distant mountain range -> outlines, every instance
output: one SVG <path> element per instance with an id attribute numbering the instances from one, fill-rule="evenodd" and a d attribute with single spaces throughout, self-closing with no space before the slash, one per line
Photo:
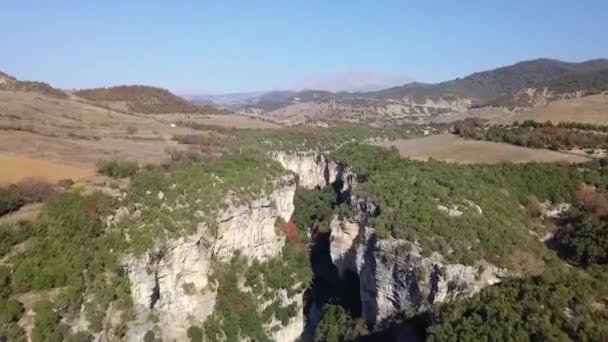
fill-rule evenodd
<path id="1" fill-rule="evenodd" d="M 573 63 L 550 59 L 536 59 L 473 74 L 465 77 L 434 84 L 414 82 L 376 91 L 344 92 L 334 92 L 326 90 L 283 90 L 264 92 L 250 92 L 229 94 L 188 96 L 187 100 L 161 88 L 140 85 L 78 90 L 73 92 L 63 91 L 41 82 L 22 81 L 0 72 L 0 90 L 35 92 L 57 98 L 76 96 L 98 105 L 126 112 L 151 113 L 208 113 L 226 109 L 249 115 L 262 116 L 266 119 L 289 125 L 333 121 L 373 123 L 380 122 L 386 124 L 427 120 L 438 116 L 449 117 L 450 113 L 466 112 L 475 107 L 498 107 L 514 110 L 519 110 L 547 104 L 556 101 L 575 98 L 608 90 L 608 59 L 598 59 L 577 63 Z"/>
<path id="2" fill-rule="evenodd" d="M 360 92 L 333 92 L 324 90 L 282 91 L 244 93 L 192 99 L 199 103 L 213 103 L 244 113 L 262 116 L 288 124 L 330 120 L 366 122 L 382 121 L 417 120 L 453 112 L 464 112 L 473 107 L 498 106 L 514 110 L 532 107 L 563 99 L 573 98 L 608 90 L 608 59 L 598 59 L 577 63 L 573 63 L 550 59 L 536 59 L 486 71 L 478 72 L 465 77 L 434 84 L 419 83 L 415 82 L 376 91 Z"/>

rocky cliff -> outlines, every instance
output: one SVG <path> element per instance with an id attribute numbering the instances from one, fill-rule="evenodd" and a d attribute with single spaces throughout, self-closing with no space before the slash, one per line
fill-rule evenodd
<path id="1" fill-rule="evenodd" d="M 272 157 L 280 163 L 285 169 L 293 172 L 297 177 L 298 185 L 308 189 L 312 189 L 316 187 L 333 186 L 340 186 L 339 192 L 347 192 L 353 187 L 357 180 L 355 175 L 350 168 L 329 158 L 324 155 L 311 152 L 294 152 L 288 153 L 279 151 L 273 153 Z"/>
<path id="2" fill-rule="evenodd" d="M 331 231 L 330 243 L 331 257 L 340 274 L 350 271 L 359 275 L 362 312 L 362 318 L 371 323 L 379 322 L 401 311 L 418 312 L 426 310 L 433 303 L 448 301 L 461 297 L 473 295 L 484 287 L 499 282 L 505 271 L 489 264 L 479 267 L 447 263 L 440 254 L 434 253 L 429 257 L 423 257 L 416 243 L 399 239 L 377 239 L 373 227 L 368 223 L 375 214 L 377 209 L 374 204 L 363 199 L 354 198 L 353 203 L 355 216 L 351 218 L 334 217 L 330 225 Z"/>
<path id="3" fill-rule="evenodd" d="M 423 257 L 416 242 L 396 239 L 378 239 L 370 222 L 379 210 L 373 202 L 350 194 L 350 190 L 359 180 L 349 167 L 331 160 L 326 157 L 308 153 L 286 154 L 276 152 L 275 157 L 285 168 L 298 174 L 301 186 L 308 187 L 331 185 L 343 195 L 347 195 L 353 211 L 352 217 L 334 217 L 330 225 L 330 253 L 332 261 L 341 277 L 347 272 L 358 274 L 362 318 L 371 323 L 376 323 L 396 313 L 406 310 L 413 312 L 424 311 L 430 304 L 451 300 L 460 297 L 473 295 L 485 286 L 497 283 L 506 271 L 489 264 L 472 266 L 446 263 L 442 256 L 436 253 L 428 257 Z"/>
<path id="4" fill-rule="evenodd" d="M 194 234 L 167 241 L 160 242 L 146 253 L 138 256 L 131 256 L 125 259 L 126 270 L 130 279 L 136 319 L 130 324 L 127 340 L 142 340 L 144 334 L 156 326 L 161 327 L 163 340 L 186 340 L 186 330 L 193 324 L 199 324 L 214 311 L 215 292 L 206 285 L 213 261 L 228 261 L 236 251 L 251 259 L 264 260 L 278 256 L 285 241 L 284 236 L 278 235 L 275 230 L 275 221 L 279 217 L 288 222 L 294 210 L 293 201 L 296 186 L 294 177 L 290 175 L 277 182 L 272 193 L 260 197 L 247 205 L 232 205 L 219 212 L 215 220 L 217 225 L 212 233 L 208 223 L 200 223 Z M 302 331 L 296 326 L 304 320 L 300 317 L 293 317 L 292 324 L 274 333 L 286 341 L 295 339 Z"/>

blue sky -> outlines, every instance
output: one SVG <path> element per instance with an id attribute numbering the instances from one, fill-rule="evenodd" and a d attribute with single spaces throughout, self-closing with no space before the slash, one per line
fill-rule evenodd
<path id="1" fill-rule="evenodd" d="M 107 0 L 103 1 L 65 0 L 2 0 L 1 11 L 0 69 L 19 78 L 46 81 L 58 87 L 73 88 L 135 83 L 162 86 L 178 92 L 235 92 L 284 87 L 300 79 L 354 71 L 361 71 L 410 76 L 421 81 L 436 82 L 530 58 L 547 57 L 575 61 L 608 56 L 608 1 L 529 0 L 525 1 L 358 1 L 318 0 L 298 1 L 213 1 Z"/>

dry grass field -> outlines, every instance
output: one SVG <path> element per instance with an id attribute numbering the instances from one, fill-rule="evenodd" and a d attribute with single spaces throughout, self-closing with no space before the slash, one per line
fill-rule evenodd
<path id="1" fill-rule="evenodd" d="M 0 91 L 0 183 L 13 183 L 25 178 L 32 177 L 45 178 L 52 182 L 67 178 L 78 179 L 94 175 L 98 161 L 116 159 L 137 161 L 141 163 L 161 163 L 169 159 L 168 151 L 182 150 L 192 148 L 177 142 L 176 137 L 190 136 L 195 137 L 203 136 L 208 133 L 204 127 L 195 129 L 174 123 L 181 121 L 232 128 L 253 128 L 276 129 L 283 126 L 261 120 L 239 115 L 163 114 L 132 114 L 100 106 L 71 94 L 68 98 L 56 98 L 33 92 L 7 91 Z"/>
<path id="2" fill-rule="evenodd" d="M 199 124 L 229 128 L 248 129 L 279 129 L 285 127 L 276 123 L 260 119 L 245 115 L 231 114 L 213 114 L 207 115 L 185 114 L 160 114 L 152 116 L 163 122 L 177 122 L 181 121 L 188 122 L 193 122 Z"/>
<path id="3" fill-rule="evenodd" d="M 568 162 L 572 163 L 588 161 L 589 157 L 539 149 L 534 149 L 493 142 L 466 140 L 451 134 L 441 134 L 420 138 L 405 140 L 399 139 L 394 141 L 384 142 L 379 145 L 386 147 L 396 147 L 400 154 L 405 157 L 420 160 L 427 160 L 431 158 L 439 160 L 462 163 L 488 163 L 511 162 Z"/>
<path id="4" fill-rule="evenodd" d="M 38 178 L 45 179 L 51 182 L 55 182 L 64 179 L 79 179 L 94 174 L 95 170 L 88 167 L 80 167 L 63 164 L 54 163 L 39 159 L 32 159 L 19 156 L 0 154 L 0 185 L 5 184 L 17 183 L 19 181 L 26 178 Z"/>
<path id="5" fill-rule="evenodd" d="M 538 107 L 512 115 L 509 119 L 509 122 L 516 121 L 532 120 L 540 122 L 551 121 L 555 123 L 563 121 L 571 121 L 596 124 L 608 124 L 608 93 L 601 95 L 594 95 L 568 100 L 554 102 L 544 106 Z"/>
<path id="6" fill-rule="evenodd" d="M 185 149 L 172 139 L 181 135 L 200 135 L 206 132 L 172 124 L 178 121 L 189 121 L 209 125 L 239 128 L 282 128 L 276 124 L 239 115 L 200 115 L 196 114 L 172 115 L 155 115 L 131 114 L 100 107 L 73 95 L 66 99 L 51 98 L 37 93 L 0 91 L 0 153 L 10 154 L 62 164 L 93 168 L 98 161 L 104 159 L 120 159 L 135 160 L 145 163 L 160 163 L 167 159 L 167 149 Z"/>

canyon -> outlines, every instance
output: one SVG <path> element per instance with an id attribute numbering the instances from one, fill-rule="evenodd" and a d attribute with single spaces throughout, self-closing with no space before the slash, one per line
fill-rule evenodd
<path id="1" fill-rule="evenodd" d="M 353 215 L 349 217 L 333 216 L 329 232 L 309 231 L 312 269 L 315 276 L 310 289 L 290 299 L 282 292 L 277 293 L 285 303 L 297 303 L 299 313 L 284 326 L 273 324 L 272 339 L 279 341 L 294 341 L 307 331 L 309 335 L 318 323 L 321 308 L 329 295 L 323 292 L 327 288 L 341 288 L 347 297 L 343 301 L 357 317 L 362 319 L 371 327 L 402 311 L 423 312 L 433 304 L 473 295 L 484 287 L 498 282 L 507 275 L 506 271 L 487 263 L 484 268 L 447 263 L 438 252 L 424 258 L 415 242 L 397 239 L 378 239 L 370 222 L 380 209 L 372 201 L 352 195 L 352 189 L 365 180 L 349 167 L 322 154 L 307 152 L 275 152 L 271 156 L 291 173 L 274 182 L 272 191 L 247 204 L 231 205 L 217 213 L 217 232 L 212 240 L 209 224 L 200 223 L 194 234 L 160 242 L 141 255 L 131 255 L 122 260 L 130 281 L 136 319 L 129 323 L 127 339 L 138 340 L 157 323 L 162 327 L 161 337 L 167 340 L 183 340 L 189 325 L 204 322 L 213 312 L 217 293 L 208 285 L 213 263 L 228 261 L 236 252 L 250 260 L 257 259 L 261 261 L 279 257 L 286 237 L 275 229 L 277 219 L 288 222 L 294 211 L 294 196 L 297 186 L 309 189 L 332 187 L 341 202 L 351 204 Z M 100 340 L 111 340 L 111 336 L 100 332 Z"/>

